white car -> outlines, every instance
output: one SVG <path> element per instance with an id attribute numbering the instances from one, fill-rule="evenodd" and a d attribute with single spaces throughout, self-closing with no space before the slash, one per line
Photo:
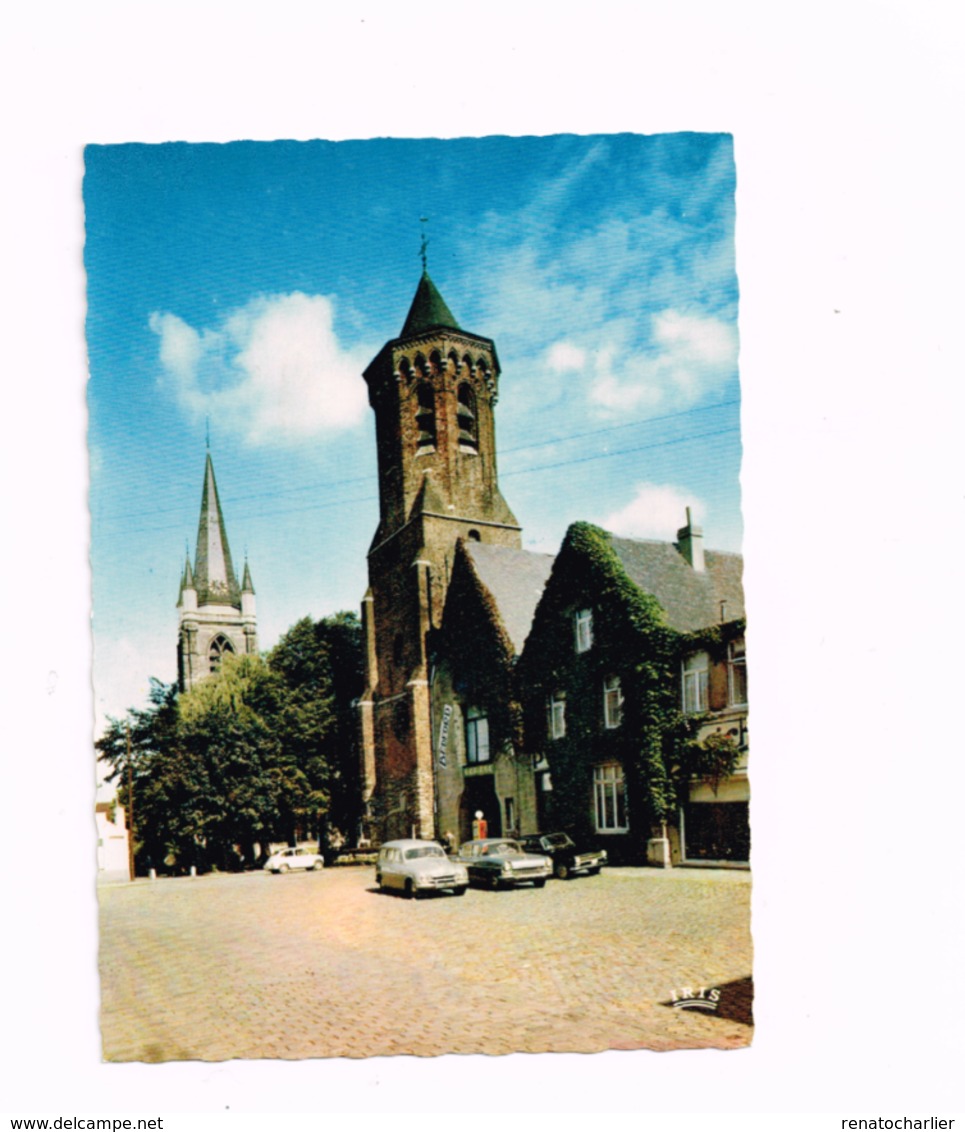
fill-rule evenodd
<path id="1" fill-rule="evenodd" d="M 264 865 L 264 869 L 276 874 L 289 872 L 291 870 L 300 869 L 310 871 L 319 870 L 324 867 L 324 860 L 321 855 L 307 848 L 299 847 L 289 847 L 272 854 Z"/>
<path id="2" fill-rule="evenodd" d="M 431 891 L 448 890 L 458 897 L 464 894 L 469 882 L 467 868 L 461 863 L 450 859 L 438 843 L 424 840 L 408 839 L 388 842 L 382 845 L 376 866 L 376 882 L 380 889 L 396 889 L 404 892 L 407 897 L 414 898 Z"/>

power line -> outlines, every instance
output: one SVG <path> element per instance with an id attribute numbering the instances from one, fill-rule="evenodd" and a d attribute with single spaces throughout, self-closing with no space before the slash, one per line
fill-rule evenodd
<path id="1" fill-rule="evenodd" d="M 533 442 L 501 450 L 496 454 L 499 458 L 517 453 L 572 441 L 685 418 L 696 414 L 739 405 L 739 398 L 704 406 L 700 406 L 656 417 L 651 417 Z M 354 484 L 371 483 L 373 478 L 371 474 L 265 491 L 225 495 L 222 502 L 226 507 L 252 500 L 266 500 L 313 491 L 325 491 Z M 638 447 L 613 453 L 606 453 L 567 460 L 560 463 L 501 473 L 502 477 L 519 475 L 526 471 L 535 471 L 602 458 L 645 449 Z M 105 517 L 99 522 L 109 524 L 113 521 L 125 522 L 148 512 L 129 511 Z M 163 507 L 151 507 L 150 514 L 155 515 L 184 512 L 182 504 Z M 125 530 L 134 533 L 145 530 L 171 530 L 173 525 L 144 528 L 130 528 L 125 525 Z M 690 439 L 684 437 L 644 447 L 660 447 Z M 369 502 L 367 497 L 363 500 L 335 501 L 334 505 L 352 502 Z M 307 510 L 321 509 L 331 504 L 312 504 Z M 291 511 L 275 511 L 279 514 L 297 513 L 298 509 Z"/>
<path id="2" fill-rule="evenodd" d="M 576 465 L 598 460 L 614 458 L 644 451 L 739 433 L 739 427 L 732 427 L 694 435 L 672 438 L 608 452 L 603 452 L 501 473 L 501 478 L 508 478 Z M 303 506 L 285 507 L 243 513 L 241 519 L 246 520 L 319 511 L 356 504 L 378 502 L 378 496 L 367 496 L 308 503 Z M 181 522 L 154 526 L 123 528 L 125 534 L 154 533 L 183 528 Z M 284 492 L 271 492 L 245 497 L 251 499 L 270 499 L 279 496 Z M 360 482 L 357 478 L 343 482 Z M 367 482 L 372 477 L 364 477 Z"/>

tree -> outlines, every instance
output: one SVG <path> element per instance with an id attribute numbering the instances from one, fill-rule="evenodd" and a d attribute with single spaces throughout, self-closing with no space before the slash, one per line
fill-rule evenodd
<path id="1" fill-rule="evenodd" d="M 317 622 L 304 617 L 287 632 L 268 656 L 268 666 L 282 678 L 287 694 L 277 722 L 287 765 L 304 773 L 311 794 L 294 798 L 288 808 L 293 820 L 317 816 L 323 834 L 331 826 L 351 836 L 357 828 L 362 813 L 354 705 L 364 683 L 361 629 L 357 616 L 351 613 L 340 613 Z"/>
<path id="2" fill-rule="evenodd" d="M 269 842 L 321 835 L 330 820 L 344 830 L 353 830 L 359 815 L 357 756 L 352 705 L 362 686 L 361 630 L 354 615 L 341 614 L 314 624 L 308 617 L 294 625 L 267 658 L 227 654 L 218 672 L 179 697 L 176 687 L 152 681 L 149 708 L 130 710 L 125 719 L 110 719 L 104 735 L 96 744 L 100 758 L 112 766 L 108 781 L 117 781 L 119 800 L 129 809 L 130 793 L 134 799 L 137 862 L 141 869 L 235 868 L 265 854 Z"/>

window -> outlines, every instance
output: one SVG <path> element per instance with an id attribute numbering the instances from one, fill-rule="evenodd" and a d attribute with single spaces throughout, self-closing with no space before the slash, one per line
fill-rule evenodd
<path id="1" fill-rule="evenodd" d="M 547 713 L 548 734 L 550 739 L 554 740 L 563 738 L 566 734 L 565 711 L 565 698 L 563 694 L 558 692 L 551 696 L 548 702 Z"/>
<path id="2" fill-rule="evenodd" d="M 623 699 L 620 680 L 618 676 L 610 676 L 604 682 L 604 719 L 606 728 L 610 729 L 619 727 L 622 721 L 623 707 Z"/>
<path id="3" fill-rule="evenodd" d="M 729 642 L 728 649 L 727 671 L 728 675 L 728 702 L 731 706 L 747 704 L 747 679 L 745 645 L 743 640 Z"/>
<path id="4" fill-rule="evenodd" d="M 504 802 L 505 820 L 505 828 L 508 834 L 513 835 L 517 829 L 515 800 L 511 797 L 507 797 Z"/>
<path id="5" fill-rule="evenodd" d="M 594 793 L 596 833 L 626 832 L 628 828 L 623 770 L 619 764 L 610 764 L 594 768 Z"/>
<path id="6" fill-rule="evenodd" d="M 433 387 L 426 382 L 422 382 L 417 388 L 416 401 L 417 451 L 434 449 L 436 442 L 435 399 Z"/>
<path id="7" fill-rule="evenodd" d="M 464 382 L 459 386 L 457 396 L 457 415 L 458 437 L 460 446 L 474 451 L 478 449 L 478 426 L 475 395 L 470 385 Z"/>
<path id="8" fill-rule="evenodd" d="M 708 654 L 703 652 L 695 654 L 684 661 L 682 678 L 683 692 L 683 709 L 685 713 L 694 714 L 706 712 L 708 708 L 708 677 L 709 661 Z"/>
<path id="9" fill-rule="evenodd" d="M 226 636 L 219 635 L 212 639 L 209 649 L 209 671 L 213 673 L 217 672 L 220 668 L 223 656 L 228 653 L 234 653 L 234 648 Z"/>
<path id="10" fill-rule="evenodd" d="M 591 609 L 584 609 L 577 612 L 574 617 L 575 637 L 575 647 L 577 653 L 587 652 L 593 644 L 593 614 Z"/>
<path id="11" fill-rule="evenodd" d="M 466 718 L 466 740 L 467 762 L 471 764 L 486 763 L 490 761 L 488 718 L 480 709 L 469 707 Z"/>

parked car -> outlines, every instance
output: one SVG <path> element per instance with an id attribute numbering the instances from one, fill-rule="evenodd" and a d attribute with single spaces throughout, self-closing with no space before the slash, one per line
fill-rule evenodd
<path id="1" fill-rule="evenodd" d="M 593 849 L 579 849 L 570 836 L 564 832 L 528 835 L 521 839 L 522 846 L 529 852 L 545 853 L 553 860 L 553 875 L 559 879 L 566 879 L 574 875 L 582 874 L 591 875 L 597 874 L 607 862 L 607 854 L 605 850 Z"/>
<path id="2" fill-rule="evenodd" d="M 552 871 L 552 861 L 548 856 L 526 852 L 517 840 L 504 838 L 487 838 L 466 842 L 461 846 L 457 859 L 465 863 L 471 881 L 495 889 L 505 886 L 513 886 L 531 882 L 537 887 L 543 887 Z"/>
<path id="3" fill-rule="evenodd" d="M 397 889 L 404 892 L 407 897 L 414 898 L 431 891 L 450 891 L 457 896 L 462 896 L 468 886 L 469 878 L 466 867 L 461 863 L 449 857 L 438 843 L 424 840 L 409 839 L 386 842 L 381 846 L 376 865 L 376 882 L 380 889 Z"/>
<path id="4" fill-rule="evenodd" d="M 307 848 L 299 847 L 289 847 L 272 854 L 265 863 L 264 869 L 275 874 L 286 873 L 291 870 L 298 869 L 311 871 L 323 869 L 324 860 L 321 855 Z"/>

